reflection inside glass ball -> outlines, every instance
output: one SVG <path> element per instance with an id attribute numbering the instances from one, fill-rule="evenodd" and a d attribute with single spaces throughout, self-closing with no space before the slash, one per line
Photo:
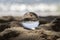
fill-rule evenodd
<path id="1" fill-rule="evenodd" d="M 40 21 L 24 21 L 26 22 L 22 22 L 22 25 L 26 28 L 34 30 L 37 26 L 38 28 L 39 22 Z"/>

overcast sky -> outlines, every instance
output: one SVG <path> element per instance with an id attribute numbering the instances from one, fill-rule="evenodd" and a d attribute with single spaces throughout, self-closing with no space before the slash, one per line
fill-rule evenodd
<path id="1" fill-rule="evenodd" d="M 0 0 L 0 3 L 25 3 L 26 4 L 37 3 L 37 4 L 40 3 L 52 4 L 59 4 L 60 2 L 60 0 Z"/>
<path id="2" fill-rule="evenodd" d="M 55 12 L 60 4 L 60 0 L 0 0 L 0 16 L 3 15 L 19 15 L 24 14 L 24 12 L 32 11 L 33 12 L 37 12 L 35 13 L 39 12 L 37 13 L 44 16 L 47 15 L 60 15 L 57 13 L 41 13 L 41 10 L 43 12 L 49 10 L 47 11 Z M 17 13 L 18 12 L 20 13 Z"/>

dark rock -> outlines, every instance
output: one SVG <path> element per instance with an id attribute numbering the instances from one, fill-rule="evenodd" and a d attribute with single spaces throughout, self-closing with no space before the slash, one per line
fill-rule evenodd
<path id="1" fill-rule="evenodd" d="M 10 23 L 1 23 L 0 26 L 0 32 L 4 31 L 5 29 L 10 28 L 10 24 L 9 26 Z"/>
<path id="2" fill-rule="evenodd" d="M 11 16 L 2 16 L 4 17 L 0 17 L 0 23 L 4 23 L 13 21 L 15 19 Z"/>
<path id="3" fill-rule="evenodd" d="M 0 17 L 0 40 L 60 40 L 60 18 L 54 17 L 50 20 L 48 19 L 51 17 L 47 17 L 47 19 L 43 18 L 42 20 L 42 18 L 40 19 L 35 13 L 31 12 L 30 13 L 32 14 L 26 14 L 22 17 L 21 18 L 19 17 L 20 18 L 16 17 L 7 17 L 9 16 L 4 17 Z M 25 21 L 28 20 L 29 21 L 30 20 L 34 20 L 32 21 L 36 20 L 40 20 L 40 23 L 44 26 L 40 26 L 40 28 L 38 27 L 40 29 L 36 30 L 38 29 L 34 30 L 29 30 L 23 27 L 20 23 L 21 21 Z M 55 18 L 57 18 L 51 25 L 50 22 Z M 49 21 L 49 22 L 48 23 L 48 21 Z"/>
<path id="4" fill-rule="evenodd" d="M 53 23 L 56 25 L 52 26 L 52 28 L 53 30 L 59 32 L 60 32 L 60 18 L 56 18 L 56 21 Z"/>

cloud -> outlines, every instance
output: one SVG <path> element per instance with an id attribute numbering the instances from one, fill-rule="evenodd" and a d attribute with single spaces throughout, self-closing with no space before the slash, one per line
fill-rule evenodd
<path id="1" fill-rule="evenodd" d="M 28 8 L 26 8 L 30 11 L 39 11 L 39 10 L 44 12 L 45 11 L 56 11 L 57 10 L 57 6 L 56 5 L 52 5 L 42 4 L 37 4 L 35 5 L 28 5 Z"/>
<path id="2" fill-rule="evenodd" d="M 11 5 L 10 10 L 13 11 L 25 11 L 26 9 L 26 5 L 22 4 L 23 5 Z"/>
<path id="3" fill-rule="evenodd" d="M 21 11 L 19 12 L 24 11 L 28 11 L 26 10 L 31 11 L 35 11 L 33 12 L 38 11 L 44 11 L 42 12 L 47 11 L 56 11 L 57 10 L 57 6 L 56 5 L 52 5 L 42 4 L 34 4 L 30 5 L 22 4 L 14 4 L 8 5 L 0 4 L 0 11 L 9 11 L 7 10 L 14 11 Z"/>
<path id="4" fill-rule="evenodd" d="M 8 10 L 8 6 L 1 4 L 0 5 L 0 11 L 4 11 Z"/>
<path id="5" fill-rule="evenodd" d="M 55 13 L 55 14 L 54 13 L 44 13 L 48 11 L 50 11 L 50 12 L 55 12 L 57 10 L 57 6 L 53 4 L 48 5 L 48 4 L 32 4 L 32 5 L 27 5 L 27 4 L 11 4 L 11 5 L 4 5 L 4 4 L 0 4 L 0 12 L 8 11 L 5 13 L 6 15 L 13 15 L 14 16 L 14 15 L 23 15 L 26 12 L 32 11 L 32 12 L 37 12 L 37 14 L 41 15 L 41 16 L 54 15 L 56 14 L 56 15 L 60 15 L 58 13 Z M 21 13 L 21 14 L 18 14 Z M 19 11 L 19 13 L 18 12 Z M 38 12 L 40 12 L 38 13 Z M 4 13 L 3 14 L 4 15 Z M 1 14 L 1 13 L 0 13 Z"/>

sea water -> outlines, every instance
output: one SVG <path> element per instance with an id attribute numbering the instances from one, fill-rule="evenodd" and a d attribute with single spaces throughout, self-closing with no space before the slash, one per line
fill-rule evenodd
<path id="1" fill-rule="evenodd" d="M 22 22 L 22 25 L 26 28 L 34 30 L 37 26 L 38 28 L 39 22 L 40 21 L 25 21 L 27 22 Z"/>

